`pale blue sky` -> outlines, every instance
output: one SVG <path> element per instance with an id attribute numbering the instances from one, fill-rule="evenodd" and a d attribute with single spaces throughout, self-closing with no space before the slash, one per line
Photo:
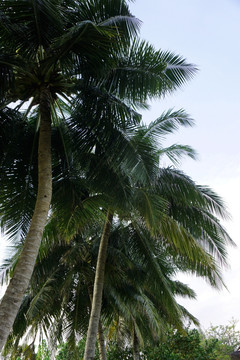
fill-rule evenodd
<path id="1" fill-rule="evenodd" d="M 158 49 L 169 50 L 181 55 L 191 63 L 196 64 L 199 70 L 194 79 L 175 94 L 153 104 L 151 110 L 143 115 L 145 121 L 154 120 L 163 111 L 172 107 L 176 109 L 183 108 L 195 119 L 196 127 L 181 130 L 175 135 L 167 141 L 188 144 L 195 148 L 199 154 L 199 161 L 183 160 L 181 168 L 197 182 L 201 184 L 208 184 L 224 198 L 232 215 L 232 221 L 224 224 L 236 243 L 240 245 L 239 237 L 240 209 L 240 148 L 239 144 L 240 128 L 240 45 L 239 41 L 240 33 L 240 1 L 234 0 L 170 0 L 166 1 L 148 0 L 137 0 L 131 4 L 132 13 L 143 21 L 141 32 L 141 36 L 150 42 Z M 224 278 L 229 291 L 216 292 L 199 279 L 181 278 L 196 290 L 198 294 L 198 301 L 183 302 L 193 314 L 198 317 L 205 328 L 211 323 L 216 324 L 226 323 L 233 317 L 240 320 L 239 304 L 240 300 L 240 249 L 229 249 L 229 260 L 232 269 L 224 272 Z"/>
<path id="2" fill-rule="evenodd" d="M 219 171 L 228 172 L 230 166 L 235 173 L 239 171 L 240 155 L 238 141 L 240 130 L 240 122 L 238 118 L 240 113 L 239 89 L 240 83 L 240 71 L 238 65 L 240 61 L 240 46 L 239 42 L 240 30 L 240 1 L 230 0 L 220 1 L 208 0 L 170 0 L 166 1 L 138 0 L 131 6 L 133 13 L 143 21 L 141 32 L 142 37 L 154 44 L 156 48 L 173 51 L 185 57 L 188 61 L 197 65 L 199 70 L 194 79 L 174 95 L 155 105 L 145 119 L 154 119 L 163 110 L 169 107 L 182 108 L 187 110 L 196 121 L 196 128 L 182 132 L 178 136 L 179 141 L 191 143 L 198 151 L 201 159 L 211 161 L 213 167 L 221 160 L 221 165 Z M 199 163 L 192 167 L 199 168 Z M 201 166 L 208 166 L 205 162 Z"/>

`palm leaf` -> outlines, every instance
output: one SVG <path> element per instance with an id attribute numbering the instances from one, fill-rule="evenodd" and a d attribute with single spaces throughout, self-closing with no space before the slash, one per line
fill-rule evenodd
<path id="1" fill-rule="evenodd" d="M 121 97 L 126 98 L 133 102 L 138 101 L 145 102 L 147 98 L 161 97 L 174 90 L 190 78 L 192 77 L 196 70 L 196 69 L 192 64 L 188 64 L 185 60 L 169 52 L 156 51 L 153 47 L 146 42 L 135 39 L 130 47 L 121 55 L 118 54 L 118 62 L 116 68 L 114 69 L 106 80 L 108 87 L 112 91 L 117 91 Z"/>
<path id="2" fill-rule="evenodd" d="M 171 109 L 164 113 L 154 121 L 149 124 L 146 128 L 146 132 L 145 136 L 150 136 L 154 138 L 156 137 L 161 139 L 163 137 L 168 134 L 170 134 L 177 130 L 180 126 L 193 126 L 194 122 L 192 118 L 182 109 L 175 111 Z"/>

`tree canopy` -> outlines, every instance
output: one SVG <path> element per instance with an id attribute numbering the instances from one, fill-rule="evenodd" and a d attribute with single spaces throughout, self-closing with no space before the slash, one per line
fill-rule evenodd
<path id="1" fill-rule="evenodd" d="M 189 126 L 194 122 L 184 110 L 169 110 L 147 126 L 142 123 L 140 111 L 147 108 L 149 99 L 158 99 L 176 90 L 194 75 L 196 67 L 180 56 L 168 51 L 157 50 L 150 44 L 139 37 L 140 21 L 131 14 L 126 0 L 53 0 L 3 0 L 0 5 L 0 124 L 2 133 L 0 137 L 1 165 L 0 209 L 1 227 L 16 244 L 16 252 L 5 268 L 9 284 L 0 306 L 0 349 L 9 338 L 10 346 L 16 340 L 15 346 L 30 325 L 33 330 L 43 329 L 48 333 L 58 323 L 58 332 L 68 331 L 69 345 L 76 346 L 76 337 L 87 333 L 84 360 L 94 359 L 97 331 L 104 349 L 106 328 L 116 321 L 115 312 L 128 329 L 126 333 L 133 341 L 134 359 L 139 359 L 144 337 L 149 341 L 159 337 L 165 323 L 182 329 L 184 316 L 198 322 L 187 310 L 179 306 L 174 298 L 176 294 L 194 297 L 194 293 L 185 285 L 173 280 L 172 276 L 178 270 L 189 271 L 205 278 L 216 288 L 222 285 L 221 266 L 226 264 L 226 244 L 233 243 L 219 220 L 228 216 L 220 197 L 207 187 L 197 185 L 186 175 L 174 167 L 160 167 L 160 158 L 165 155 L 175 164 L 185 155 L 195 158 L 195 153 L 190 146 L 175 144 L 165 149 L 160 140 L 181 126 Z"/>

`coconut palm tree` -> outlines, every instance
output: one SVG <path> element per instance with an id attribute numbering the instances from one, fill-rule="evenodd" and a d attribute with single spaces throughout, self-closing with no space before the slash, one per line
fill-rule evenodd
<path id="1" fill-rule="evenodd" d="M 55 242 L 42 244 L 39 256 L 31 282 L 31 286 L 18 314 L 13 329 L 13 334 L 8 341 L 5 353 L 12 351 L 18 346 L 19 341 L 31 326 L 31 338 L 34 339 L 36 334 L 41 328 L 47 332 L 47 337 L 51 332 L 60 342 L 63 335 L 73 347 L 78 337 L 86 333 L 88 323 L 91 292 L 94 279 L 94 272 L 99 244 L 99 231 L 102 227 L 96 227 L 95 232 L 91 231 L 91 240 L 87 237 L 76 236 L 70 244 L 65 241 L 59 242 L 55 238 Z M 151 267 L 151 262 L 145 262 L 146 255 L 139 250 L 139 256 L 134 252 L 131 230 L 129 226 L 117 225 L 111 236 L 106 267 L 106 273 L 102 313 L 103 319 L 108 319 L 108 323 L 116 319 L 116 316 L 121 317 L 128 323 L 133 318 L 146 339 L 147 328 L 156 338 L 168 323 L 181 324 L 181 312 L 171 313 L 175 308 L 171 306 L 172 300 L 161 285 L 154 294 L 153 288 L 148 288 L 149 280 L 149 274 L 155 272 Z M 162 271 L 161 277 L 154 276 L 160 283 L 164 277 L 173 292 L 194 296 L 193 292 L 170 279 L 170 273 L 175 270 L 166 259 L 165 254 L 156 259 Z M 165 295 L 171 302 L 166 302 Z M 182 291 L 174 291 L 178 288 Z"/>
<path id="2" fill-rule="evenodd" d="M 0 53 L 1 113 L 11 114 L 7 104 L 18 101 L 17 110 L 25 103 L 31 101 L 24 118 L 16 111 L 15 115 L 20 120 L 25 118 L 33 106 L 37 106 L 39 116 L 38 131 L 38 188 L 35 207 L 25 239 L 24 246 L 12 279 L 1 303 L 0 312 L 0 323 L 5 325 L 0 328 L 0 348 L 4 343 L 10 330 L 31 277 L 49 210 L 52 192 L 51 136 L 51 124 L 55 119 L 65 119 L 64 110 L 60 105 L 59 98 L 63 99 L 72 106 L 83 105 L 82 95 L 95 94 L 95 105 L 101 100 L 108 100 L 110 107 L 121 109 L 121 123 L 125 122 L 126 114 L 134 114 L 128 106 L 124 106 L 120 99 L 127 99 L 128 104 L 137 106 L 149 97 L 159 96 L 173 90 L 193 74 L 194 68 L 179 57 L 167 52 L 157 52 L 147 44 L 135 41 L 130 44 L 131 37 L 137 33 L 139 22 L 130 13 L 125 1 L 96 1 L 60 0 L 50 1 L 24 0 L 20 1 L 6 0 L 0 4 L 1 23 L 0 28 Z"/>
<path id="3" fill-rule="evenodd" d="M 152 161 L 152 148 L 148 143 L 144 145 L 135 138 L 132 142 L 130 134 L 124 134 L 116 129 L 112 133 L 112 135 L 108 142 L 103 144 L 95 139 L 97 149 L 94 154 L 89 154 L 90 158 L 87 165 L 88 171 L 88 179 L 93 183 L 95 191 L 108 193 L 108 205 L 114 198 L 115 206 L 118 199 L 115 195 L 116 191 L 120 194 L 119 199 L 121 208 L 125 202 L 121 199 L 128 197 L 128 202 L 130 201 L 131 187 L 128 176 L 123 177 L 117 188 L 116 181 L 122 171 L 131 173 L 132 167 L 138 168 L 141 173 L 137 180 L 143 179 L 150 174 L 150 165 Z M 84 219 L 89 223 L 91 213 L 87 210 L 94 207 L 94 199 L 87 197 L 84 201 L 85 209 L 82 210 L 83 198 L 91 190 L 87 187 L 86 182 L 79 174 L 80 168 L 72 169 L 70 173 L 71 178 L 69 180 L 69 166 L 67 167 L 67 159 L 65 157 L 66 147 L 64 148 L 59 146 L 59 138 L 55 136 L 55 129 L 53 128 L 52 144 L 53 148 L 53 162 L 54 186 L 52 210 L 56 213 L 59 223 L 63 213 L 65 218 L 71 219 L 62 224 L 60 230 L 74 227 L 74 232 L 83 223 Z M 30 211 L 26 213 L 24 219 L 19 211 L 22 201 L 26 201 L 24 188 L 26 176 L 32 175 L 29 179 L 29 188 L 32 189 L 36 188 L 36 178 L 34 184 L 34 178 L 33 174 L 29 174 L 26 165 L 23 173 L 22 165 L 14 167 L 12 176 L 13 182 L 12 193 L 13 197 L 11 201 L 15 206 L 10 209 L 16 221 L 16 215 L 20 216 L 19 220 L 23 223 L 22 229 L 27 228 L 28 221 L 31 211 L 31 202 L 28 201 Z M 13 159 L 24 166 L 24 160 L 28 153 L 28 144 L 31 140 L 34 134 L 34 126 L 30 126 L 30 130 L 24 132 L 23 123 L 19 128 L 23 142 L 19 148 L 19 161 L 16 157 L 14 151 L 5 152 Z M 98 196 L 94 215 L 98 214 L 101 219 L 103 216 L 99 210 L 100 205 L 105 206 L 106 200 L 99 204 L 99 194 Z M 62 192 L 65 185 L 66 198 L 61 202 Z M 96 177 L 96 169 L 93 170 L 97 161 L 99 177 Z M 36 154 L 33 153 L 32 158 L 33 158 L 32 165 L 36 164 Z M 109 185 L 107 179 L 112 177 L 110 189 L 107 189 Z M 80 202 L 74 203 L 74 198 L 80 199 Z M 7 185 L 9 186 L 9 177 L 5 179 Z M 77 153 L 78 158 L 80 156 L 82 162 L 82 153 Z M 117 153 L 117 159 L 113 158 L 113 153 Z M 69 197 L 72 190 L 74 193 L 73 198 Z M 11 199 L 8 191 L 6 200 Z M 104 177 L 104 172 L 106 181 L 98 181 Z M 68 168 L 66 178 L 64 168 Z M 174 121 L 178 122 L 176 113 Z M 14 182 L 17 174 L 18 182 Z M 33 198 L 31 192 L 26 193 Z M 186 115 L 186 124 L 189 122 Z M 11 172 L 8 168 L 7 175 Z M 98 137 L 102 134 L 98 131 Z M 76 138 L 73 132 L 72 137 Z M 61 161 L 54 161 L 59 158 Z M 28 127 L 27 122 L 24 127 Z M 10 218 L 10 228 L 12 218 Z M 4 177 L 1 181 L 4 183 Z M 26 218 L 26 224 L 23 222 Z M 86 161 L 86 153 L 84 156 Z M 35 173 L 32 169 L 31 173 Z M 72 154 L 69 159 L 74 155 Z"/>
<path id="4" fill-rule="evenodd" d="M 67 228 L 66 224 L 71 223 L 71 227 L 79 229 L 81 216 L 83 212 L 79 206 L 85 195 L 87 203 L 91 203 L 89 183 L 91 183 L 95 193 L 107 195 L 101 205 L 106 208 L 116 206 L 122 219 L 129 219 L 130 213 L 133 220 L 134 228 L 138 235 L 138 242 L 143 252 L 149 255 L 156 273 L 160 276 L 158 266 L 151 255 L 155 253 L 152 247 L 156 240 L 160 247 L 167 246 L 182 267 L 186 267 L 209 279 L 213 285 L 217 285 L 221 279 L 216 265 L 212 258 L 203 251 L 201 244 L 210 244 L 210 252 L 218 255 L 220 260 L 224 261 L 224 238 L 228 239 L 227 235 L 211 212 L 213 209 L 224 215 L 223 206 L 219 198 L 208 190 L 197 186 L 185 175 L 174 169 L 157 169 L 159 155 L 166 153 L 172 159 L 184 153 L 193 155 L 190 148 L 176 145 L 164 150 L 158 150 L 154 145 L 158 134 L 162 135 L 171 131 L 179 124 L 187 124 L 192 123 L 187 115 L 181 111 L 163 114 L 159 119 L 147 127 L 143 126 L 137 129 L 129 128 L 126 135 L 116 129 L 109 141 L 102 143 L 95 139 L 96 147 L 95 152 L 89 155 L 89 159 L 86 163 L 88 184 L 79 182 L 80 175 L 66 184 L 62 169 L 57 165 L 56 186 L 53 199 L 53 209 L 60 224 L 59 231 L 64 234 L 63 228 Z M 64 199 L 61 203 L 59 196 L 63 196 L 63 184 L 67 187 Z M 147 228 L 153 231 L 151 241 L 148 234 Z M 74 196 L 68 201 L 70 190 L 74 192 Z M 81 201 L 74 204 L 71 199 L 77 199 L 79 197 Z M 185 200 L 181 210 L 174 212 L 174 208 L 178 209 Z M 171 304 L 171 293 L 169 291 L 168 304 Z M 120 143 L 125 143 L 121 152 L 119 147 Z M 53 147 L 59 149 L 55 145 L 55 139 L 53 136 Z M 142 228 L 142 220 L 148 227 Z M 63 168 L 64 157 L 62 155 L 61 162 Z M 101 212 L 98 207 L 98 214 L 102 219 Z M 62 218 L 67 218 L 67 221 L 62 223 Z M 194 227 L 190 226 L 194 218 Z M 71 171 L 71 176 L 78 171 Z M 132 153 L 129 158 L 129 147 Z M 163 282 L 159 288 L 165 287 Z M 87 219 L 89 223 L 89 212 Z M 110 143 L 114 140 L 114 145 Z M 70 207 L 66 206 L 69 202 Z"/>
<path id="5" fill-rule="evenodd" d="M 106 329 L 113 337 L 113 329 L 122 336 L 125 344 L 127 339 L 133 342 L 133 347 L 136 357 L 139 350 L 139 342 L 143 348 L 144 343 L 152 342 L 161 339 L 167 327 L 171 324 L 177 328 L 182 329 L 183 325 L 182 321 L 187 311 L 176 304 L 175 295 L 180 294 L 184 296 L 195 297 L 194 292 L 184 285 L 172 280 L 172 276 L 177 270 L 177 266 L 171 262 L 171 258 L 167 252 L 154 241 L 149 231 L 148 233 L 152 246 L 150 252 L 146 252 L 142 244 L 143 239 L 141 239 L 133 224 L 119 224 L 112 232 L 109 244 L 109 253 L 106 265 L 106 272 L 103 299 L 102 319 Z M 197 321 L 188 314 L 192 321 Z"/>
<path id="6" fill-rule="evenodd" d="M 124 200 L 124 204 L 131 203 L 130 208 L 125 210 L 126 219 L 134 221 L 136 229 L 145 240 L 144 245 L 146 253 L 150 251 L 151 244 L 139 226 L 139 218 L 152 233 L 153 240 L 155 236 L 163 246 L 169 246 L 176 257 L 184 257 L 179 261 L 188 263 L 191 269 L 196 269 L 198 263 L 200 267 L 197 271 L 208 278 L 215 287 L 222 280 L 214 256 L 224 263 L 226 259 L 225 244 L 232 241 L 219 222 L 214 213 L 222 217 L 226 215 L 222 201 L 209 189 L 195 185 L 191 179 L 177 171 L 171 173 L 171 169 L 158 169 L 159 157 L 165 153 L 172 159 L 188 151 L 192 155 L 190 149 L 176 145 L 166 149 L 157 150 L 156 143 L 157 136 L 166 134 L 172 131 L 177 124 L 187 121 L 185 116 L 174 116 L 171 112 L 167 112 L 148 126 L 139 126 L 133 137 L 132 142 L 138 139 L 138 144 L 151 144 L 152 167 L 146 180 L 141 183 L 134 175 L 135 168 L 127 175 L 130 180 L 132 193 L 128 193 L 125 199 L 123 192 L 120 198 Z M 91 360 L 94 356 L 94 346 L 96 342 L 98 325 L 100 320 L 101 302 L 104 280 L 104 273 L 108 241 L 113 220 L 113 215 L 117 207 L 109 206 L 105 225 L 100 243 L 93 294 L 93 300 L 85 350 L 84 360 Z M 181 197 L 184 197 L 183 206 L 180 205 L 182 213 L 172 210 L 176 200 L 176 210 L 181 202 Z M 115 193 L 112 197 L 116 203 L 118 198 L 117 185 L 111 187 Z M 169 183 L 166 175 L 169 171 L 172 177 L 176 176 L 176 182 Z M 173 193 L 166 191 L 169 185 L 173 187 Z M 166 181 L 166 189 L 161 183 Z M 183 191 L 181 196 L 181 186 L 183 186 Z M 179 198 L 175 197 L 178 192 Z M 176 218 L 172 215 L 177 214 Z M 123 180 L 121 176 L 121 185 Z"/>
<path id="7" fill-rule="evenodd" d="M 0 348 L 4 343 L 12 325 L 20 304 L 29 282 L 40 244 L 50 205 L 52 189 L 51 182 L 52 176 L 51 171 L 51 108 L 55 105 L 58 95 L 66 96 L 73 85 L 77 75 L 81 76 L 83 68 L 80 64 L 86 59 L 89 65 L 89 69 L 101 63 L 111 52 L 113 42 L 108 39 L 117 31 L 116 26 L 112 33 L 109 26 L 100 28 L 92 19 L 82 19 L 83 13 L 77 15 L 76 11 L 80 4 L 76 2 L 67 3 L 60 1 L 51 2 L 47 0 L 43 2 L 33 1 L 3 1 L 0 8 L 1 16 L 0 38 L 1 44 L 1 81 L 4 77 L 1 88 L 1 93 L 3 98 L 2 107 L 13 101 L 19 100 L 23 103 L 31 99 L 31 104 L 38 105 L 40 121 L 38 151 L 38 191 L 36 203 L 30 227 L 25 240 L 25 245 L 9 286 L 1 303 L 0 314 L 1 321 L 0 340 Z M 104 42 L 101 51 L 93 51 L 93 47 L 99 47 L 99 41 Z M 128 20 L 134 30 L 134 26 L 129 13 Z M 84 3 L 86 12 L 92 10 Z M 73 66 L 73 61 L 78 62 L 78 66 Z M 70 12 L 71 5 L 75 7 Z M 102 20 L 106 20 L 105 13 Z M 86 42 L 92 45 L 86 46 Z M 73 22 L 74 12 L 76 15 Z"/>
<path id="8" fill-rule="evenodd" d="M 102 299 L 102 295 L 104 280 L 104 273 L 105 261 L 107 253 L 107 243 L 109 238 L 111 223 L 113 219 L 112 213 L 108 210 L 111 208 L 121 216 L 126 216 L 133 211 L 139 211 L 147 220 L 149 224 L 153 224 L 153 219 L 149 217 L 149 213 L 153 214 L 154 210 L 159 216 L 164 206 L 161 197 L 155 203 L 155 208 L 148 209 L 149 205 L 152 201 L 152 197 L 150 198 L 148 192 L 144 190 L 150 178 L 154 177 L 154 171 L 157 170 L 156 161 L 156 152 L 154 147 L 150 140 L 147 136 L 142 137 L 143 128 L 141 127 L 138 134 L 132 127 L 124 134 L 116 129 L 112 129 L 112 134 L 109 140 L 105 139 L 104 143 L 96 142 L 96 148 L 94 154 L 91 154 L 90 159 L 87 165 L 87 177 L 91 182 L 96 192 L 108 195 L 106 210 L 108 214 L 102 236 L 98 262 L 100 269 L 97 284 L 98 291 L 92 299 L 98 299 L 92 305 L 92 314 L 95 310 L 95 323 L 91 323 L 88 331 L 93 333 L 92 337 L 93 339 L 88 347 L 93 351 L 93 347 L 96 341 Z M 169 127 L 177 127 L 178 124 L 187 125 L 191 124 L 191 119 L 182 111 L 178 112 L 170 112 L 164 116 L 165 128 Z M 174 149 L 168 151 L 172 156 L 186 153 L 193 156 L 193 152 L 189 147 L 175 146 Z M 104 137 L 104 134 L 98 128 L 99 138 Z M 69 212 L 71 219 L 71 225 L 73 225 L 74 216 Z M 63 211 L 59 208 L 55 215 L 59 218 L 59 212 Z M 64 224 L 61 228 L 67 228 Z M 133 200 L 137 198 L 137 203 Z M 161 123 L 163 118 L 160 118 Z M 141 184 L 142 188 L 139 188 Z"/>
<path id="9" fill-rule="evenodd" d="M 152 244 L 148 253 L 142 243 L 146 241 L 135 229 L 134 224 L 118 224 L 112 231 L 109 243 L 104 288 L 102 315 L 102 319 L 108 329 L 110 322 L 122 319 L 125 324 L 125 336 L 134 336 L 135 351 L 137 354 L 138 343 L 142 344 L 159 338 L 168 324 L 171 324 L 178 328 L 182 326 L 181 320 L 185 315 L 190 316 L 185 310 L 174 304 L 169 296 L 169 289 L 174 294 L 192 297 L 194 293 L 182 284 L 171 280 L 172 275 L 178 270 L 178 263 L 174 265 L 174 258 L 163 247 L 161 242 L 153 241 L 151 234 L 143 228 L 142 230 L 149 239 L 149 243 Z M 43 243 L 34 272 L 29 293 L 26 297 L 14 326 L 14 332 L 18 339 L 23 335 L 29 324 L 36 333 L 41 326 L 46 330 L 56 329 L 59 336 L 59 341 L 64 333 L 70 344 L 74 344 L 77 334 L 85 334 L 88 322 L 88 308 L 90 307 L 89 292 L 92 288 L 101 227 L 97 227 L 83 237 L 77 236 L 70 244 L 57 235 L 54 241 Z M 183 269 L 181 262 L 179 267 Z"/>

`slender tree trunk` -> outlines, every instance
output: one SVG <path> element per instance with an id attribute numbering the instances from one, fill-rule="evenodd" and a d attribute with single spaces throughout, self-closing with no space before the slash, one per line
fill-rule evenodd
<path id="1" fill-rule="evenodd" d="M 133 334 L 133 359 L 136 360 L 140 360 L 139 344 L 138 338 L 134 327 Z"/>
<path id="2" fill-rule="evenodd" d="M 15 269 L 14 273 L 0 305 L 0 349 L 2 349 L 12 328 L 13 324 L 30 281 L 41 242 L 43 232 L 46 222 L 50 205 L 52 192 L 52 179 L 51 156 L 51 121 L 50 96 L 48 88 L 44 88 L 41 93 L 40 104 L 40 127 L 38 151 L 38 189 L 36 202 L 34 211 L 29 230 L 25 240 L 24 246 Z"/>
<path id="3" fill-rule="evenodd" d="M 98 331 L 97 335 L 98 345 L 99 350 L 100 360 L 107 360 L 107 356 L 106 351 L 105 340 L 102 325 L 101 320 L 99 320 Z M 90 304 L 91 310 L 92 308 L 93 297 L 92 290 L 89 284 L 88 288 L 88 292 L 90 301 L 91 306 Z"/>
<path id="4" fill-rule="evenodd" d="M 84 355 L 84 360 L 94 360 L 96 342 L 101 310 L 102 300 L 102 296 L 104 281 L 105 266 L 106 260 L 108 243 L 113 216 L 111 212 L 108 211 L 103 233 L 101 238 L 98 256 L 97 263 L 94 285 L 93 294 L 93 299 L 91 312 L 90 316 Z"/>
<path id="5" fill-rule="evenodd" d="M 107 360 L 106 348 L 105 344 L 105 340 L 102 326 L 101 321 L 99 321 L 98 332 L 97 339 L 98 337 L 98 343 L 100 358 L 100 360 Z"/>

